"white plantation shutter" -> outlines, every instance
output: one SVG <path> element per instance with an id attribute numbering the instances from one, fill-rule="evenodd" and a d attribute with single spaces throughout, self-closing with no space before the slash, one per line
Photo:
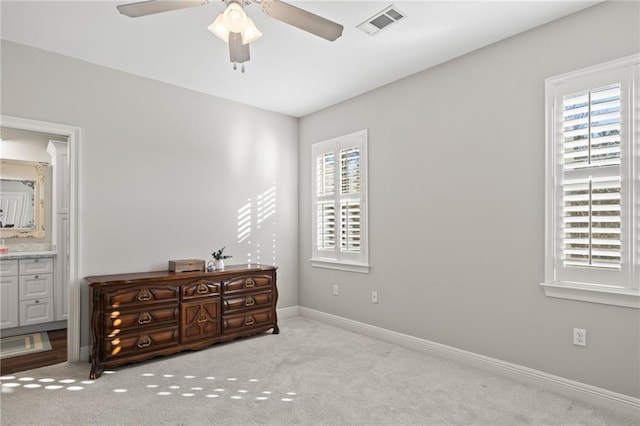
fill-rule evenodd
<path id="1" fill-rule="evenodd" d="M 317 250 L 335 252 L 337 227 L 335 210 L 336 176 L 336 154 L 332 151 L 320 153 L 316 158 L 316 206 L 317 224 L 316 228 L 317 236 Z"/>
<path id="2" fill-rule="evenodd" d="M 621 96 L 620 83 L 615 85 L 564 96 L 562 104 L 564 160 L 563 165 L 565 171 L 588 167 L 598 167 L 612 165 L 620 165 Z"/>
<path id="3" fill-rule="evenodd" d="M 550 296 L 635 307 L 640 307 L 640 261 L 640 210 L 637 206 L 640 201 L 640 147 L 634 129 L 638 120 L 634 95 L 638 90 L 638 78 L 640 74 L 640 54 L 617 61 L 548 79 L 546 83 L 547 113 L 547 159 L 548 163 L 546 228 L 545 293 Z"/>
<path id="4" fill-rule="evenodd" d="M 564 96 L 562 102 L 562 197 L 563 219 L 562 235 L 563 265 L 569 267 L 621 269 L 621 98 L 620 83 Z"/>
<path id="5" fill-rule="evenodd" d="M 317 249 L 331 252 L 335 251 L 336 241 L 336 227 L 335 206 L 335 202 L 331 201 L 319 201 L 317 204 Z"/>
<path id="6" fill-rule="evenodd" d="M 360 200 L 353 199 L 341 200 L 341 216 L 340 220 L 341 228 L 341 249 L 343 252 L 354 253 L 359 253 L 361 249 L 360 241 L 361 237 L 360 232 Z"/>
<path id="7" fill-rule="evenodd" d="M 313 192 L 314 196 L 313 205 L 313 254 L 314 266 L 331 267 L 331 263 L 368 266 L 366 214 L 366 130 L 316 144 L 312 147 L 313 167 Z M 346 269 L 367 272 L 365 270 L 336 267 L 340 269 Z"/>
<path id="8" fill-rule="evenodd" d="M 563 266 L 621 269 L 621 259 L 620 178 L 613 178 L 599 181 L 587 179 L 575 181 L 564 181 L 563 186 L 563 231 L 562 235 L 563 245 Z"/>
<path id="9" fill-rule="evenodd" d="M 360 193 L 361 171 L 361 150 L 360 146 L 354 146 L 340 149 L 340 237 L 341 251 L 351 253 L 359 253 L 361 249 L 360 243 L 361 221 L 360 208 L 361 202 Z"/>

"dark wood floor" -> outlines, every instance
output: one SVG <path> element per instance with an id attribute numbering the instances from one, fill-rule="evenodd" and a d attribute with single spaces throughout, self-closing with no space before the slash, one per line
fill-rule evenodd
<path id="1" fill-rule="evenodd" d="M 9 358 L 0 361 L 0 375 L 4 375 L 59 363 L 67 361 L 67 329 L 48 331 L 48 336 L 53 350 Z"/>

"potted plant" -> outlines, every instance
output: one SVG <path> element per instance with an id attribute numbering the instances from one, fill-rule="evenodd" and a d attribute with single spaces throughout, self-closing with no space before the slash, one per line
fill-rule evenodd
<path id="1" fill-rule="evenodd" d="M 224 269 L 224 260 L 232 257 L 231 255 L 227 255 L 223 254 L 225 247 L 223 246 L 222 248 L 216 251 L 215 251 L 211 254 L 214 260 L 215 269 Z"/>

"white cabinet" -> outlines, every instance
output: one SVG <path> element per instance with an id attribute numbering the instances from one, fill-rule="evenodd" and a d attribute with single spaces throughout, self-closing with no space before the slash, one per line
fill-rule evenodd
<path id="1" fill-rule="evenodd" d="M 5 260 L 0 262 L 0 329 L 15 327 L 19 326 L 18 309 L 18 260 Z"/>
<path id="2" fill-rule="evenodd" d="M 0 328 L 2 329 L 54 321 L 54 257 L 41 258 L 8 260 L 0 260 L 0 269 L 2 273 L 0 277 Z"/>
<path id="3" fill-rule="evenodd" d="M 69 192 L 69 165 L 68 146 L 67 142 L 50 140 L 46 150 L 51 155 L 52 177 L 52 212 L 53 216 L 52 237 L 55 242 L 58 254 L 56 259 L 54 297 L 56 303 L 54 315 L 57 321 L 68 319 L 67 292 L 69 277 Z"/>

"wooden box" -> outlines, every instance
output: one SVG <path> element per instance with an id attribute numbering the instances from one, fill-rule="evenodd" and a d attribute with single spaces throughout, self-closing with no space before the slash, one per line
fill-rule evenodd
<path id="1" fill-rule="evenodd" d="M 205 261 L 198 259 L 184 259 L 180 260 L 169 260 L 169 271 L 176 272 L 204 271 L 205 271 Z"/>

